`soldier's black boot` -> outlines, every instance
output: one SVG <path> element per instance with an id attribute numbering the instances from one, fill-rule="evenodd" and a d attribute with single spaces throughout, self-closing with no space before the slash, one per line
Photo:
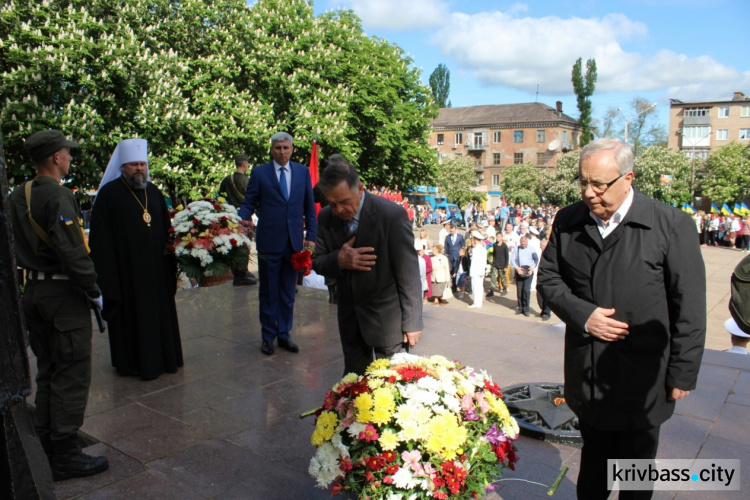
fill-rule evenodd
<path id="1" fill-rule="evenodd" d="M 98 474 L 107 470 L 109 466 L 107 458 L 102 456 L 98 457 L 92 457 L 82 452 L 75 438 L 75 437 L 64 440 L 54 442 L 54 453 L 50 463 L 53 478 L 54 482 L 79 477 L 85 477 Z"/>

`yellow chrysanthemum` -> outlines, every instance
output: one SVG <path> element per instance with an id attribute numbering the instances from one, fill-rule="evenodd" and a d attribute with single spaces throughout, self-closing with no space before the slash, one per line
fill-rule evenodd
<path id="1" fill-rule="evenodd" d="M 372 390 L 376 389 L 382 386 L 385 382 L 383 379 L 379 378 L 369 378 L 367 382 L 368 387 Z"/>
<path id="2" fill-rule="evenodd" d="M 362 411 L 358 411 L 356 415 L 356 421 L 362 423 L 368 423 L 372 422 L 372 412 L 369 410 L 364 410 Z"/>
<path id="3" fill-rule="evenodd" d="M 386 358 L 382 358 L 374 361 L 368 366 L 365 373 L 368 375 L 375 371 L 390 368 L 390 360 Z"/>
<path id="4" fill-rule="evenodd" d="M 416 422 L 417 413 L 414 406 L 409 405 L 402 405 L 397 408 L 395 415 L 398 425 L 402 427 L 402 428 L 410 422 Z M 426 422 L 426 420 L 421 420 L 422 422 Z"/>
<path id="5" fill-rule="evenodd" d="M 420 440 L 422 433 L 422 427 L 415 421 L 407 421 L 400 424 L 401 429 L 398 435 L 398 439 L 403 442 L 412 441 L 416 441 Z"/>
<path id="6" fill-rule="evenodd" d="M 383 409 L 391 413 L 395 410 L 395 400 L 392 391 L 390 387 L 382 387 L 373 391 L 374 408 Z"/>
<path id="7" fill-rule="evenodd" d="M 465 443 L 467 438 L 467 430 L 459 424 L 456 416 L 450 413 L 445 413 L 434 417 L 427 423 L 427 439 L 425 445 L 430 452 L 440 454 L 447 460 L 451 460 L 456 458 L 458 452 Z"/>
<path id="8" fill-rule="evenodd" d="M 510 418 L 510 414 L 504 402 L 499 398 L 492 394 L 487 394 L 487 400 L 489 404 L 491 412 L 499 416 L 501 420 L 505 420 Z"/>
<path id="9" fill-rule="evenodd" d="M 354 401 L 354 405 L 356 412 L 356 420 L 363 423 L 367 423 L 371 421 L 372 417 L 371 412 L 373 405 L 373 399 L 370 393 L 363 393 L 358 396 Z"/>
<path id="10" fill-rule="evenodd" d="M 383 451 L 395 450 L 399 443 L 397 434 L 390 429 L 384 429 L 380 434 L 379 442 Z"/>
<path id="11" fill-rule="evenodd" d="M 384 425 L 388 423 L 391 419 L 392 415 L 387 409 L 376 407 L 371 411 L 371 422 L 377 425 Z"/>
<path id="12" fill-rule="evenodd" d="M 311 438 L 312 444 L 318 446 L 324 442 L 330 440 L 332 437 L 338 424 L 338 418 L 335 413 L 328 411 L 324 411 L 318 418 L 315 430 L 314 430 Z"/>

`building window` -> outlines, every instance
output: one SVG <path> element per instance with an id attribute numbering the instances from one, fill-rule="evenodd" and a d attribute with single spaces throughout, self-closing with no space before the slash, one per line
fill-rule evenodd
<path id="1" fill-rule="evenodd" d="M 493 153 L 493 165 L 501 165 L 502 155 L 502 153 Z"/>
<path id="2" fill-rule="evenodd" d="M 739 132 L 739 139 L 750 139 L 750 128 L 745 128 L 747 129 L 740 129 Z"/>
<path id="3" fill-rule="evenodd" d="M 455 135 L 455 144 L 462 144 L 463 142 L 463 133 L 461 132 L 456 132 Z"/>
<path id="4" fill-rule="evenodd" d="M 718 110 L 718 117 L 721 118 L 725 118 L 729 117 L 729 107 L 719 107 Z"/>
<path id="5" fill-rule="evenodd" d="M 494 131 L 493 134 L 493 143 L 498 144 L 501 142 L 501 131 Z"/>
<path id="6" fill-rule="evenodd" d="M 683 137 L 687 139 L 703 139 L 707 137 L 710 133 L 710 126 L 687 126 L 683 128 Z"/>
<path id="7" fill-rule="evenodd" d="M 522 152 L 518 153 L 514 153 L 514 164 L 522 164 L 524 160 Z"/>
<path id="8" fill-rule="evenodd" d="M 492 186 L 499 186 L 500 184 L 500 174 L 492 174 Z"/>
<path id="9" fill-rule="evenodd" d="M 728 129 L 718 129 L 717 132 L 717 140 L 727 140 L 728 138 Z"/>
<path id="10" fill-rule="evenodd" d="M 568 131 L 563 131 L 563 141 L 562 139 L 563 144 L 567 144 L 568 142 Z"/>
<path id="11" fill-rule="evenodd" d="M 750 117 L 750 106 L 742 106 L 740 109 L 740 116 L 743 117 Z"/>
<path id="12" fill-rule="evenodd" d="M 541 167 L 545 165 L 547 161 L 551 158 L 551 155 L 546 152 L 537 152 L 536 155 L 536 165 Z"/>
<path id="13" fill-rule="evenodd" d="M 513 142 L 516 143 L 523 143 L 524 139 L 524 134 L 522 130 L 516 130 L 515 132 L 514 130 Z"/>
<path id="14" fill-rule="evenodd" d="M 483 146 L 483 133 L 479 132 L 475 132 L 474 135 L 474 147 L 477 148 L 482 148 Z"/>
<path id="15" fill-rule="evenodd" d="M 444 143 L 444 134 L 437 134 L 437 145 L 443 145 Z"/>
<path id="16" fill-rule="evenodd" d="M 699 117 L 708 116 L 710 108 L 705 107 L 701 108 L 684 108 L 684 117 Z"/>
<path id="17" fill-rule="evenodd" d="M 536 133 L 536 142 L 539 143 L 544 143 L 545 141 L 545 135 L 546 137 L 545 129 L 538 129 Z"/>

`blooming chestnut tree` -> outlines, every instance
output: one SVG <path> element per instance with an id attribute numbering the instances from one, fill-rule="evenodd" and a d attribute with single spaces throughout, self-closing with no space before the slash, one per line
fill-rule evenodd
<path id="1" fill-rule="evenodd" d="M 364 35 L 358 18 L 347 9 L 315 17 L 311 4 L 303 0 L 259 0 L 249 6 L 242 0 L 149 0 L 15 0 L 0 7 L 0 121 L 11 178 L 16 185 L 34 173 L 22 147 L 24 138 L 39 129 L 58 128 L 82 146 L 67 182 L 73 187 L 95 189 L 117 141 L 138 136 L 150 141 L 150 170 L 153 180 L 173 197 L 191 199 L 213 194 L 221 178 L 233 169 L 232 154 L 247 153 L 254 164 L 268 161 L 269 139 L 274 132 L 285 129 L 295 137 L 296 160 L 306 164 L 312 140 L 318 138 L 321 157 L 340 152 L 358 166 L 364 179 L 387 185 L 412 185 L 432 175 L 436 161 L 427 144 L 430 118 L 437 112 L 428 89 L 419 82 L 419 72 L 396 45 Z"/>
<path id="2" fill-rule="evenodd" d="M 677 207 L 683 203 L 691 203 L 691 161 L 685 154 L 670 149 L 664 146 L 652 146 L 643 150 L 635 160 L 634 168 L 635 176 L 632 184 L 646 195 L 663 202 Z M 672 176 L 672 182 L 661 184 L 662 175 Z"/>

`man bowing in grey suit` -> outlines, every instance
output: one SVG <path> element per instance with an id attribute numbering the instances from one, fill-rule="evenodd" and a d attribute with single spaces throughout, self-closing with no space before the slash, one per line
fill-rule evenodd
<path id="1" fill-rule="evenodd" d="M 336 279 L 339 286 L 338 321 L 345 363 L 344 373 L 364 374 L 366 367 L 376 358 L 385 358 L 417 344 L 422 331 L 422 292 L 417 255 L 414 251 L 414 238 L 406 212 L 401 206 L 385 199 L 365 192 L 355 168 L 340 155 L 332 155 L 317 184 L 329 204 L 319 214 L 317 237 L 313 259 L 313 269 L 319 274 Z"/>

